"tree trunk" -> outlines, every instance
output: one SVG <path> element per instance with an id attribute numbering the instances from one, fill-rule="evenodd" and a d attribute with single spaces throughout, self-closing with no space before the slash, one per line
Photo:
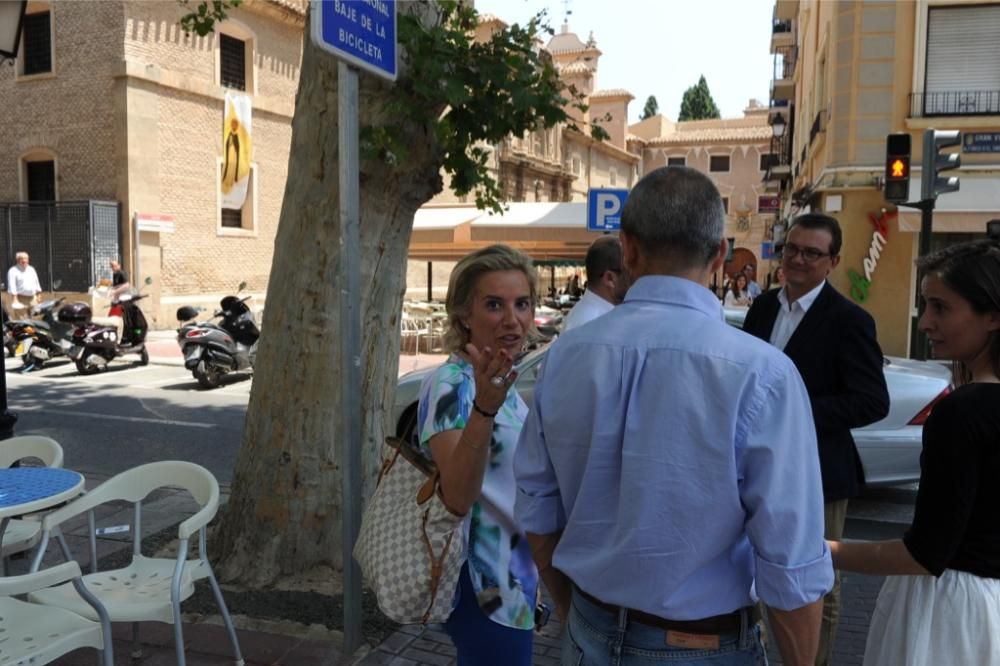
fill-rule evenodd
<path id="1" fill-rule="evenodd" d="M 221 579 L 262 587 L 285 575 L 326 563 L 342 571 L 341 528 L 343 442 L 338 440 L 341 417 L 340 369 L 344 364 L 339 334 L 340 278 L 337 89 L 337 60 L 313 47 L 310 38 L 305 38 L 288 173 L 267 296 L 267 307 L 241 449 L 238 454 L 231 496 L 212 547 Z M 409 151 L 403 163 L 393 166 L 371 160 L 362 161 L 360 179 L 362 367 L 362 459 L 366 498 L 371 492 L 378 463 L 378 454 L 397 380 L 400 312 L 404 290 L 406 260 L 414 213 L 441 189 L 440 155 L 431 127 L 403 126 Z M 385 113 L 390 84 L 362 73 L 360 91 L 360 126 L 399 123 Z M 424 3 L 403 3 L 407 11 L 428 11 Z"/>

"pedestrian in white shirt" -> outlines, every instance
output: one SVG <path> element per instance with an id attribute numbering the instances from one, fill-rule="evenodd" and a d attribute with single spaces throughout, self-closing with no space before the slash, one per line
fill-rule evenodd
<path id="1" fill-rule="evenodd" d="M 585 261 L 587 281 L 587 288 L 584 294 L 567 316 L 563 327 L 564 331 L 580 326 L 606 313 L 622 302 L 629 286 L 629 281 L 622 269 L 622 256 L 621 245 L 617 237 L 608 235 L 599 237 L 589 247 Z"/>
<path id="2" fill-rule="evenodd" d="M 29 257 L 28 252 L 16 252 L 16 264 L 9 269 L 7 276 L 7 289 L 12 298 L 12 302 L 18 302 L 30 309 L 37 301 L 37 296 L 42 290 L 36 271 L 29 263 Z"/>

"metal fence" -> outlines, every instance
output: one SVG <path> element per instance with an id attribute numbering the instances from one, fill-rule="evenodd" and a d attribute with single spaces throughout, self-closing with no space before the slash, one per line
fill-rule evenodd
<path id="1" fill-rule="evenodd" d="M 0 242 L 6 267 L 13 266 L 17 252 L 27 252 L 45 290 L 51 290 L 57 281 L 60 291 L 86 292 L 102 278 L 110 277 L 109 260 L 120 260 L 121 239 L 120 206 L 118 202 L 94 201 L 72 202 L 20 202 L 0 203 Z"/>
<path id="2" fill-rule="evenodd" d="M 1000 90 L 975 90 L 971 91 L 954 91 L 923 93 L 910 93 L 910 117 L 921 117 L 943 115 L 951 116 L 962 115 L 1000 115 Z"/>

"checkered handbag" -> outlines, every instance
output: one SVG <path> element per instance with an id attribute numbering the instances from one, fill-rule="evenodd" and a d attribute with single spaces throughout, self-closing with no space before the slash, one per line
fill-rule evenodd
<path id="1" fill-rule="evenodd" d="M 445 622 L 450 614 L 463 560 L 463 519 L 446 508 L 440 496 L 440 477 L 436 466 L 403 440 L 387 436 L 383 451 L 383 462 L 376 489 L 363 515 L 359 535 L 353 553 L 368 583 L 375 593 L 380 610 L 392 620 L 404 624 Z"/>

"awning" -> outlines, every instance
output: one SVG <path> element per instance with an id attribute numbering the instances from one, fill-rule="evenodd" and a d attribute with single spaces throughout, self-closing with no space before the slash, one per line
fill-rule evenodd
<path id="1" fill-rule="evenodd" d="M 471 206 L 425 207 L 416 214 L 408 256 L 415 260 L 438 261 L 457 261 L 469 253 L 492 244 L 503 243 L 525 252 L 540 265 L 578 265 L 582 262 L 591 243 L 601 234 L 586 229 L 586 202 L 547 202 L 531 203 L 509 203 L 503 214 L 497 215 L 486 213 Z M 544 264 L 540 262 L 561 262 L 553 264 Z"/>
<path id="2" fill-rule="evenodd" d="M 587 219 L 587 204 L 583 202 L 566 202 L 564 203 L 510 203 L 507 210 L 501 215 L 487 213 L 473 221 L 473 227 L 501 226 L 506 227 L 530 227 L 581 228 L 586 229 Z"/>
<path id="3" fill-rule="evenodd" d="M 413 229 L 448 229 L 456 227 L 464 223 L 472 221 L 485 214 L 477 208 L 463 207 L 420 208 L 414 218 Z"/>
<path id="4" fill-rule="evenodd" d="M 960 179 L 960 191 L 942 194 L 937 199 L 935 205 L 933 231 L 953 233 L 985 233 L 987 220 L 1000 218 L 1000 172 L 994 171 L 969 171 L 944 172 L 948 175 L 958 175 Z M 921 211 L 900 206 L 899 211 L 900 231 L 920 232 Z M 919 199 L 921 190 L 920 175 L 911 176 L 910 185 L 910 200 Z"/>

